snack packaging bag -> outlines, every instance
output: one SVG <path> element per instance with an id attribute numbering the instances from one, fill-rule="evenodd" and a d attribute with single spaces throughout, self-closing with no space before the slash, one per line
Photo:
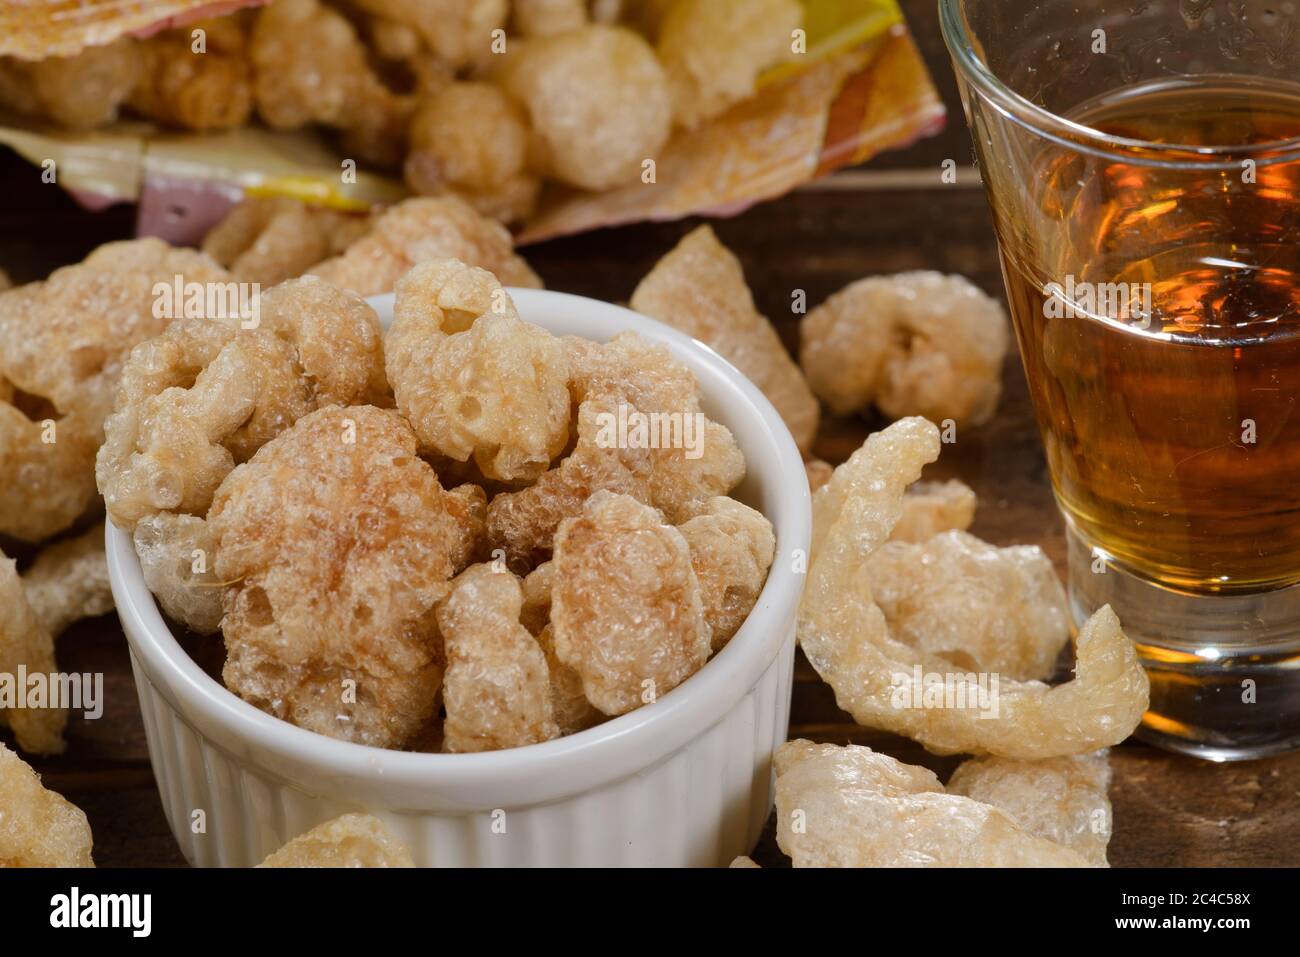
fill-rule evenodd
<path id="1" fill-rule="evenodd" d="M 802 0 L 803 23 L 799 54 L 759 75 L 756 94 L 693 129 L 677 129 L 641 180 L 597 193 L 548 182 L 535 209 L 519 230 L 522 243 L 643 220 L 670 220 L 694 214 L 731 216 L 758 202 L 777 197 L 810 180 L 939 131 L 946 114 L 895 0 Z M 56 169 L 56 181 L 88 209 L 125 201 L 139 203 L 137 233 L 193 244 L 243 195 L 286 195 L 342 210 L 362 210 L 401 199 L 408 191 L 395 175 L 374 172 L 361 160 L 351 165 L 341 149 L 315 130 L 273 131 L 255 123 L 224 132 L 181 133 L 129 118 L 89 132 L 65 131 L 26 117 L 0 111 L 0 141 L 42 169 Z M 128 36 L 141 37 L 257 4 L 236 0 L 215 3 L 190 0 L 23 0 L 0 8 L 0 56 L 26 61 L 69 55 Z"/>

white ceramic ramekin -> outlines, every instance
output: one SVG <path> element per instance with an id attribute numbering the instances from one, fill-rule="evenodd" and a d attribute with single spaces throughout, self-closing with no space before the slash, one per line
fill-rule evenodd
<path id="1" fill-rule="evenodd" d="M 794 645 L 794 619 L 804 577 L 793 557 L 810 546 L 809 494 L 800 455 L 777 412 L 753 385 L 710 349 L 658 322 L 615 306 L 557 292 L 510 290 L 523 317 L 554 332 L 602 340 L 629 329 L 667 346 L 699 379 L 708 415 L 730 427 L 747 459 L 749 475 L 736 494 L 768 515 L 777 534 L 777 555 L 755 609 L 731 642 L 698 673 L 655 703 L 570 737 L 520 749 L 477 754 L 442 755 L 388 751 L 342 742 L 294 727 L 247 704 L 204 673 L 172 636 L 144 582 L 129 536 L 108 525 L 108 561 L 116 603 L 129 644 L 150 756 L 169 825 L 188 861 L 197 866 L 249 866 L 306 829 L 348 811 L 366 811 L 382 819 L 422 866 L 721 866 L 752 847 L 771 809 L 771 752 L 786 739 Z M 391 315 L 392 296 L 371 299 L 386 324 Z"/>

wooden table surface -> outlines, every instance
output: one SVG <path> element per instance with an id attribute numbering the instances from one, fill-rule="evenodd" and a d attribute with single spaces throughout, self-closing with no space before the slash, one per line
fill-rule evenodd
<path id="1" fill-rule="evenodd" d="M 779 327 L 788 345 L 796 343 L 797 319 L 790 311 L 792 290 L 804 289 L 812 306 L 861 275 L 924 268 L 963 273 L 1000 298 L 1003 292 L 984 195 L 970 166 L 970 145 L 938 26 L 934 0 L 904 0 L 905 11 L 951 114 L 944 134 L 714 225 L 721 238 L 743 261 L 759 306 Z M 1226 765 L 1204 763 L 1131 742 L 1114 750 L 1114 832 L 1109 855 L 1114 866 L 1296 866 L 1300 860 L 1300 755 Z M 58 654 L 63 669 L 105 673 L 106 712 L 99 721 L 71 720 L 66 754 L 34 762 L 46 782 L 86 811 L 95 835 L 95 859 L 100 866 L 165 866 L 185 864 L 168 830 L 151 771 L 124 639 L 114 616 L 77 624 L 59 640 Z M 1063 571 L 1063 528 L 1053 504 L 1017 355 L 1006 362 L 1002 403 L 991 425 L 965 433 L 933 470 L 933 477 L 959 476 L 977 491 L 980 504 L 973 532 L 994 544 L 1039 543 Z M 12 154 L 0 153 L 0 263 L 18 282 L 40 278 L 56 266 L 77 261 L 102 241 L 132 235 L 133 211 L 122 206 L 92 215 L 79 209 Z M 630 226 L 531 247 L 524 254 L 552 288 L 614 301 L 627 299 L 639 279 L 695 222 Z M 930 757 L 914 743 L 857 727 L 835 704 L 832 694 L 800 656 L 796 666 L 790 734 L 827 742 L 871 744 L 907 762 L 926 764 L 944 777 L 960 759 Z M 832 463 L 844 459 L 881 422 L 834 420 L 826 422 L 815 451 Z M 763 865 L 783 865 L 769 827 L 753 856 Z M 949 158 L 964 170 L 956 184 L 941 184 L 940 167 Z"/>

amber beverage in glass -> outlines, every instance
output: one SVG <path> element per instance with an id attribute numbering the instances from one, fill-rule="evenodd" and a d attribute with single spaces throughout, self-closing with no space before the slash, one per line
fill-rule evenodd
<path id="1" fill-rule="evenodd" d="M 997 231 L 1007 291 L 1053 486 L 1068 529 L 1070 602 L 1077 622 L 1109 602 L 1138 646 L 1152 681 L 1152 702 L 1140 735 L 1161 745 L 1218 760 L 1253 757 L 1300 747 L 1300 82 L 1300 14 L 1272 4 L 1237 0 L 1012 3 L 1005 0 L 941 0 L 941 12 Z"/>

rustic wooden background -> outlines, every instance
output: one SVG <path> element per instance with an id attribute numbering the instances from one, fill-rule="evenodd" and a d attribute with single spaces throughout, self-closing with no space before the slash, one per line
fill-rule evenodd
<path id="1" fill-rule="evenodd" d="M 943 134 L 715 225 L 721 239 L 741 257 L 760 308 L 776 322 L 789 346 L 796 342 L 797 321 L 790 311 L 791 290 L 804 288 L 812 305 L 861 275 L 925 268 L 962 273 L 998 297 L 1004 295 L 984 196 L 971 166 L 971 148 L 938 25 L 935 0 L 902 0 L 909 21 L 951 114 Z M 1114 751 L 1114 832 L 1109 855 L 1114 866 L 1272 866 L 1300 864 L 1300 755 L 1228 765 L 1212 765 L 1129 742 Z M 185 864 L 168 830 L 150 767 L 124 640 L 115 617 L 80 623 L 60 639 L 58 653 L 64 669 L 105 673 L 106 713 L 98 722 L 71 721 L 67 754 L 34 763 L 46 782 L 86 811 L 95 834 L 95 860 L 102 866 L 165 866 Z M 1019 362 L 1013 354 L 1006 363 L 1004 396 L 996 420 L 947 449 L 934 477 L 960 476 L 977 490 L 981 502 L 973 532 L 996 544 L 1037 543 L 1063 568 L 1062 527 L 1052 502 Z M 125 206 L 90 215 L 53 188 L 40 184 L 37 171 L 8 152 L 0 152 L 0 264 L 17 282 L 40 278 L 57 266 L 77 261 L 102 242 L 132 235 L 133 211 Z M 625 300 L 645 273 L 695 222 L 632 226 L 539 245 L 524 251 L 550 288 L 611 300 Z M 797 666 L 790 734 L 823 741 L 866 743 L 946 775 L 959 759 L 934 759 L 913 743 L 860 728 L 835 706 L 832 694 L 800 656 Z M 833 463 L 844 459 L 879 422 L 834 420 L 826 422 L 816 452 Z M 769 828 L 753 855 L 763 865 L 785 864 Z M 950 158 L 962 169 L 956 184 L 941 183 L 940 165 Z"/>

